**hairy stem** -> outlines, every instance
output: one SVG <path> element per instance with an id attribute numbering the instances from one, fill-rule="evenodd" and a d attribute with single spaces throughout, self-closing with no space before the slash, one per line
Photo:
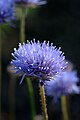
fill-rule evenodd
<path id="1" fill-rule="evenodd" d="M 45 93 L 44 89 L 44 84 L 42 85 L 41 83 L 40 85 L 40 93 L 42 105 L 43 114 L 44 120 L 48 120 L 48 116 L 47 112 L 46 103 Z"/>
<path id="2" fill-rule="evenodd" d="M 63 120 L 69 120 L 68 115 L 67 105 L 67 101 L 66 96 L 62 96 L 61 99 L 61 104 L 63 117 Z"/>
<path id="3" fill-rule="evenodd" d="M 31 116 L 31 120 L 35 120 L 36 111 L 35 110 L 35 102 L 34 98 L 33 87 L 30 79 L 28 78 L 26 78 L 26 80 L 28 87 L 29 96 L 30 104 Z"/>

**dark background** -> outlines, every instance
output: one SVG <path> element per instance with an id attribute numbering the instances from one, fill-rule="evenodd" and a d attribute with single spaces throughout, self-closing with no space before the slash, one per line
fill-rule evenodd
<path id="1" fill-rule="evenodd" d="M 26 18 L 26 22 L 25 29 L 26 40 L 28 39 L 30 40 L 34 38 L 41 41 L 48 40 L 58 47 L 61 47 L 65 54 L 67 60 L 71 61 L 74 65 L 74 69 L 76 69 L 78 73 L 78 77 L 80 77 L 80 0 L 48 0 L 46 5 L 35 9 L 31 10 Z M 9 104 L 9 91 L 13 91 L 14 90 L 10 90 L 10 81 L 15 77 L 11 77 L 10 73 L 8 72 L 7 67 L 9 65 L 12 58 L 11 53 L 12 52 L 14 47 L 18 48 L 18 43 L 20 42 L 19 33 L 20 35 L 19 28 L 20 22 L 21 21 L 18 20 L 14 21 L 15 27 L 12 27 L 7 25 L 3 26 L 2 31 L 3 31 L 2 36 L 2 105 L 2 120 L 9 120 L 9 109 L 10 111 Z M 16 112 L 16 120 L 30 120 L 30 112 L 29 99 L 27 86 L 25 80 L 24 81 L 21 85 L 21 87 L 19 84 L 20 78 L 19 76 L 16 80 L 15 95 L 15 102 L 11 102 L 13 107 L 15 103 Z M 80 120 L 80 95 L 72 95 L 68 97 L 68 111 L 70 116 L 70 120 Z M 47 106 L 48 108 L 49 120 L 62 120 L 62 114 L 61 112 L 60 99 L 57 105 L 53 104 L 51 98 L 47 97 Z M 41 114 L 41 105 L 40 100 L 38 83 L 36 81 L 32 81 L 33 85 L 35 98 L 36 110 L 36 114 Z M 12 82 L 11 85 L 13 86 Z"/>

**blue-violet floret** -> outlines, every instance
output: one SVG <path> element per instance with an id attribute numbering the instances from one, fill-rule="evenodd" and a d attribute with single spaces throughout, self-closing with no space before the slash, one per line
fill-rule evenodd
<path id="1" fill-rule="evenodd" d="M 63 95 L 66 95 L 74 93 L 75 94 L 80 94 L 80 87 L 77 86 L 77 84 L 79 81 L 79 80 L 77 76 L 77 72 L 75 71 L 68 71 L 66 72 L 62 72 L 61 76 L 60 77 L 56 76 L 58 77 L 55 77 L 55 80 L 47 81 L 45 83 L 45 87 L 46 95 L 54 97 L 54 100 Z"/>
<path id="2" fill-rule="evenodd" d="M 13 4 L 14 4 L 13 0 L 0 0 L 0 24 L 4 23 L 5 22 L 11 23 L 11 20 L 15 19 L 14 18 L 14 11 Z"/>
<path id="3" fill-rule="evenodd" d="M 11 61 L 11 64 L 16 68 L 14 69 L 18 72 L 16 73 L 22 73 L 24 79 L 25 76 L 34 76 L 42 80 L 47 80 L 54 79 L 54 75 L 55 76 L 59 75 L 62 71 L 64 71 L 65 68 L 67 64 L 65 61 L 65 57 L 63 55 L 62 51 L 60 51 L 60 47 L 58 50 L 56 47 L 57 46 L 53 46 L 52 42 L 50 46 L 49 41 L 48 42 L 44 41 L 43 43 L 37 42 L 35 42 L 35 40 L 33 41 L 29 41 L 31 42 L 27 41 L 26 45 L 24 42 L 21 46 L 21 44 L 20 42 L 19 47 L 17 51 L 15 47 L 14 49 L 14 53 L 12 53 L 12 54 L 14 58 L 15 59 Z"/>

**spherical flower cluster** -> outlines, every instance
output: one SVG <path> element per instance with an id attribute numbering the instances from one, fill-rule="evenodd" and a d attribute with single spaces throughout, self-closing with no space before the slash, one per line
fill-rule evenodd
<path id="1" fill-rule="evenodd" d="M 49 45 L 49 42 L 44 41 L 43 43 L 37 42 L 35 42 L 35 40 L 33 41 L 29 41 L 31 42 L 27 41 L 26 45 L 24 42 L 23 45 L 19 44 L 19 47 L 17 51 L 15 47 L 14 49 L 14 53 L 12 53 L 12 54 L 15 59 L 11 61 L 11 63 L 14 67 L 15 65 L 15 71 L 16 69 L 17 73 L 21 73 L 23 74 L 23 78 L 22 79 L 26 76 L 34 76 L 38 78 L 39 79 L 44 80 L 42 81 L 47 80 L 54 79 L 54 76 L 59 75 L 65 68 L 67 63 L 65 61 L 65 57 L 63 55 L 62 51 L 60 51 L 60 47 L 58 50 L 55 45 L 54 47 L 53 44 Z"/>
<path id="2" fill-rule="evenodd" d="M 13 2 L 10 0 L 0 0 L 0 24 L 4 23 L 5 22 L 6 22 L 10 23 L 13 18 L 14 20 L 14 13 Z"/>
<path id="3" fill-rule="evenodd" d="M 13 0 L 17 3 L 21 3 L 30 4 L 37 5 L 41 5 L 46 4 L 46 1 L 44 0 Z"/>
<path id="4" fill-rule="evenodd" d="M 46 95 L 54 97 L 54 99 L 55 99 L 61 96 L 61 95 L 65 95 L 75 93 L 79 94 L 80 93 L 80 89 L 77 85 L 78 80 L 79 80 L 75 71 L 69 71 L 65 72 L 62 72 L 61 76 L 59 77 L 55 77 L 55 80 L 47 81 L 46 80 L 45 85 Z"/>

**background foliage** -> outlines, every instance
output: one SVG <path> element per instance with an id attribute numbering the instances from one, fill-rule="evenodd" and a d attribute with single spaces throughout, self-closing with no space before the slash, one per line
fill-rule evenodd
<path id="1" fill-rule="evenodd" d="M 26 24 L 25 28 L 26 40 L 29 39 L 29 40 L 35 38 L 41 40 L 39 41 L 49 40 L 49 41 L 54 43 L 55 46 L 56 44 L 58 48 L 60 45 L 65 54 L 67 59 L 71 61 L 74 65 L 74 68 L 76 68 L 78 72 L 78 76 L 80 77 L 80 30 L 80 0 L 48 0 L 48 2 L 45 6 L 34 9 L 31 9 L 26 18 Z M 10 75 L 7 69 L 7 67 L 9 64 L 11 60 L 11 52 L 13 52 L 13 48 L 16 47 L 18 47 L 19 39 L 19 27 L 20 21 L 17 19 L 14 23 L 15 27 L 11 27 L 7 25 L 4 25 L 2 29 L 3 32 L 2 37 L 2 111 L 3 119 L 1 120 L 8 120 L 9 118 L 9 87 Z M 27 87 L 24 81 L 20 87 L 19 82 L 21 78 L 17 78 L 16 83 L 16 88 L 15 92 L 16 98 L 15 102 L 16 106 L 16 120 L 29 120 L 30 113 L 28 96 L 27 91 Z M 70 120 L 80 120 L 80 95 L 71 95 L 73 96 L 69 96 L 68 101 L 69 108 Z M 52 99 L 47 97 L 47 99 L 49 118 L 50 120 L 54 120 L 53 118 L 54 116 L 55 120 L 62 119 L 61 112 L 60 103 L 59 101 L 58 105 L 53 105 L 52 100 Z M 33 83 L 34 91 L 36 102 L 35 101 L 36 104 L 37 114 L 41 114 L 41 110 L 40 107 L 41 105 L 39 99 L 40 95 L 36 92 L 40 90 L 39 89 L 37 83 L 38 82 L 32 81 Z"/>

